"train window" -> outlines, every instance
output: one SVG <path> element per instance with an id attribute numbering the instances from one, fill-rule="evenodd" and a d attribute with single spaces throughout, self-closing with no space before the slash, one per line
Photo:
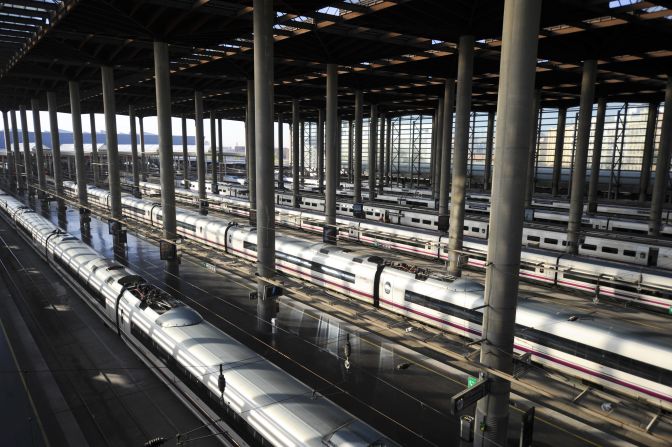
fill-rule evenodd
<path id="1" fill-rule="evenodd" d="M 482 324 L 482 313 L 453 304 L 423 295 L 406 289 L 404 298 L 406 302 L 419 305 L 450 315 L 478 324 Z"/>
<path id="2" fill-rule="evenodd" d="M 595 251 L 597 248 L 597 246 L 592 244 L 584 244 L 580 247 L 585 250 Z"/>
<path id="3" fill-rule="evenodd" d="M 463 230 L 468 231 L 469 231 L 469 227 L 465 225 L 463 228 Z"/>
<path id="4" fill-rule="evenodd" d="M 257 245 L 253 243 L 245 241 L 243 246 L 244 248 L 245 249 L 253 251 L 257 251 Z"/>
<path id="5" fill-rule="evenodd" d="M 413 218 L 411 219 L 413 223 L 419 223 L 420 221 L 420 219 L 418 218 Z"/>
<path id="6" fill-rule="evenodd" d="M 603 246 L 602 248 L 601 246 L 601 251 L 605 253 L 616 254 L 618 253 L 618 249 L 616 248 Z"/>
<path id="7" fill-rule="evenodd" d="M 431 220 L 423 220 L 423 224 L 430 225 L 431 225 L 432 221 L 431 223 Z"/>
<path id="8" fill-rule="evenodd" d="M 636 256 L 636 252 L 633 250 L 624 250 L 623 253 L 626 256 L 634 257 Z"/>
<path id="9" fill-rule="evenodd" d="M 479 228 L 477 227 L 471 227 L 471 230 L 474 232 L 479 232 Z"/>
<path id="10" fill-rule="evenodd" d="M 562 246 L 567 246 L 567 241 L 565 240 L 562 241 Z"/>
<path id="11" fill-rule="evenodd" d="M 520 270 L 530 271 L 535 272 L 536 270 L 534 266 L 524 265 L 526 264 L 521 264 L 520 266 Z"/>
<path id="12" fill-rule="evenodd" d="M 528 235 L 527 238 L 528 241 L 538 242 L 540 241 L 540 237 L 538 236 Z"/>
<path id="13" fill-rule="evenodd" d="M 558 240 L 557 239 L 549 238 L 544 238 L 544 243 L 556 245 L 558 244 Z"/>

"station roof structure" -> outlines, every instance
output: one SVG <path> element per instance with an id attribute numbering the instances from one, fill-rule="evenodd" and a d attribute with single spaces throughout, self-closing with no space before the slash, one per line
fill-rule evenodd
<path id="1" fill-rule="evenodd" d="M 102 112 L 101 65 L 114 66 L 117 113 L 126 113 L 132 103 L 140 116 L 155 114 L 155 88 L 153 80 L 153 41 L 158 40 L 170 43 L 173 116 L 193 116 L 193 92 L 200 89 L 204 93 L 206 113 L 213 110 L 219 118 L 243 119 L 247 84 L 253 72 L 252 0 L 13 0 L 0 3 L 0 109 L 8 110 L 55 90 L 61 111 L 68 111 L 68 80 L 80 81 L 83 113 Z M 344 117 L 351 113 L 355 89 L 363 90 L 366 103 L 378 103 L 380 110 L 389 114 L 433 113 L 445 79 L 456 78 L 457 44 L 461 35 L 473 35 L 476 41 L 473 88 L 473 110 L 490 110 L 496 107 L 504 0 L 275 0 L 275 112 L 290 112 L 293 97 L 300 99 L 302 110 L 309 113 L 324 105 L 327 62 L 339 65 L 339 105 Z M 545 0 L 542 9 L 536 81 L 545 107 L 578 105 L 582 60 L 598 60 L 597 96 L 613 101 L 662 101 L 667 77 L 672 74 L 672 0 Z"/>

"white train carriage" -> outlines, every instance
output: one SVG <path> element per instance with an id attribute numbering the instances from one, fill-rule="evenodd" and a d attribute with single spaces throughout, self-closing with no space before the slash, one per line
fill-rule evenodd
<path id="1" fill-rule="evenodd" d="M 407 196 L 399 196 L 398 201 L 399 205 L 404 206 L 415 208 L 423 208 L 435 210 L 438 209 L 438 201 L 432 198 Z M 378 197 L 375 198 L 378 200 Z"/>
<path id="2" fill-rule="evenodd" d="M 315 211 L 324 212 L 325 208 L 325 200 L 321 198 L 317 197 L 306 196 L 302 196 L 301 201 L 300 208 Z"/>
<path id="3" fill-rule="evenodd" d="M 533 217 L 535 221 L 539 222 L 554 223 L 554 224 L 561 223 L 568 223 L 568 214 L 566 213 L 548 210 L 542 210 L 534 209 L 533 212 Z"/>
<path id="4" fill-rule="evenodd" d="M 3 205 L 33 242 L 41 253 L 48 252 L 48 257 L 89 291 L 88 302 L 123 338 L 156 364 L 164 365 L 173 382 L 181 382 L 191 391 L 192 398 L 208 406 L 215 425 L 224 419 L 240 430 L 236 434 L 229 432 L 234 442 L 242 445 L 249 439 L 267 445 L 302 445 L 320 447 L 326 442 L 330 445 L 396 445 L 374 429 L 285 372 L 239 342 L 203 320 L 200 314 L 144 280 L 123 266 L 103 258 L 88 246 L 66 233 L 60 233 L 55 225 L 17 202 L 8 207 L 5 200 Z M 252 435 L 245 439 L 244 430 Z M 33 237 L 40 234 L 44 239 Z"/>
<path id="5" fill-rule="evenodd" d="M 591 236 L 586 236 L 580 245 L 578 251 L 580 255 L 597 258 L 618 261 L 647 266 L 653 266 L 657 265 L 656 250 L 650 250 L 649 246 L 641 243 L 612 239 L 608 239 Z"/>
<path id="6" fill-rule="evenodd" d="M 471 309 L 481 305 L 483 301 L 483 285 L 467 279 L 456 279 L 451 282 L 442 281 L 432 278 L 419 277 L 414 273 L 406 272 L 398 269 L 386 267 L 380 275 L 380 307 L 424 323 L 450 331 L 469 338 L 478 338 L 481 332 L 480 327 L 481 321 L 475 321 L 471 318 L 465 318 L 466 314 L 463 309 Z"/>
<path id="7" fill-rule="evenodd" d="M 275 201 L 276 205 L 294 208 L 295 204 L 293 194 L 289 193 L 284 193 L 278 192 L 276 193 L 275 194 Z"/>
<path id="8" fill-rule="evenodd" d="M 299 277 L 321 287 L 339 292 L 349 296 L 377 306 L 378 302 L 377 286 L 378 271 L 383 268 L 382 259 L 375 256 L 364 256 L 360 253 L 352 252 L 348 249 L 338 247 L 331 245 L 280 237 L 276 242 L 276 267 L 292 276 Z"/>
<path id="9" fill-rule="evenodd" d="M 522 239 L 522 244 L 524 247 L 545 249 L 557 251 L 565 251 L 567 244 L 567 235 L 565 232 L 557 231 L 550 231 L 546 229 L 532 228 L 523 228 Z"/>
<path id="10" fill-rule="evenodd" d="M 360 221 L 357 233 L 350 231 L 351 237 L 358 235 L 357 240 L 363 243 L 388 250 L 397 250 L 406 252 L 416 255 L 437 258 L 439 249 L 441 236 L 437 233 L 418 229 L 407 229 L 394 225 L 378 223 L 373 223 L 366 221 Z"/>
<path id="11" fill-rule="evenodd" d="M 130 196 L 123 196 L 121 200 L 122 212 L 125 216 L 144 221 L 153 224 L 152 216 L 154 208 L 160 208 L 160 203 L 150 202 L 146 200 L 137 198 Z"/>
<path id="12" fill-rule="evenodd" d="M 405 210 L 401 212 L 399 219 L 399 224 L 417 228 L 421 228 L 425 229 L 434 230 L 438 229 L 438 216 L 413 210 Z"/>
<path id="13" fill-rule="evenodd" d="M 586 318 L 544 303 L 535 302 L 520 298 L 516 319 L 516 336 L 513 349 L 518 353 L 530 353 L 534 362 L 604 386 L 638 398 L 644 398 L 648 401 L 664 408 L 672 408 L 672 357 L 668 354 L 672 340 L 671 336 L 652 337 L 641 334 L 641 327 L 624 322 L 616 322 L 592 315 Z"/>
<path id="14" fill-rule="evenodd" d="M 577 289 L 595 296 L 603 296 L 615 299 L 628 301 L 667 311 L 672 311 L 672 274 L 644 268 L 635 268 L 606 261 L 589 259 L 572 256 L 564 256 L 558 258 L 557 285 L 566 288 Z"/>

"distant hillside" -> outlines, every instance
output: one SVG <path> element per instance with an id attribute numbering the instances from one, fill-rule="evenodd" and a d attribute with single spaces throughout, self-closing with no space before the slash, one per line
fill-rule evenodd
<path id="1" fill-rule="evenodd" d="M 60 144 L 73 144 L 73 134 L 69 131 L 59 130 L 60 140 Z M 145 145 L 154 145 L 158 144 L 158 135 L 149 133 L 145 133 Z M 118 143 L 121 145 L 130 145 L 131 141 L 130 134 L 118 133 Z M 52 146 L 51 141 L 51 133 L 42 131 L 43 144 L 49 148 Z M 105 133 L 100 133 L 96 132 L 96 140 L 99 145 L 105 143 Z M 83 133 L 84 145 L 91 145 L 91 133 Z M 182 139 L 181 135 L 173 135 L 173 144 L 178 145 L 182 143 Z M 5 148 L 5 142 L 4 129 L 0 133 L 0 148 Z M 192 145 L 195 144 L 195 136 L 188 136 L 188 144 Z M 33 132 L 29 132 L 29 141 L 33 144 L 35 140 L 35 136 Z M 19 130 L 19 141 L 22 138 L 20 128 Z M 139 145 L 139 136 L 138 143 Z"/>

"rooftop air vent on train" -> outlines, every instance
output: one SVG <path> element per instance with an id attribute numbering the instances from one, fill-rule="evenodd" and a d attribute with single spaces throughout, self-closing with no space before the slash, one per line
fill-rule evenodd
<path id="1" fill-rule="evenodd" d="M 155 323 L 164 328 L 175 327 L 182 327 L 200 324 L 203 320 L 202 316 L 196 311 L 191 308 L 184 306 L 178 306 L 164 313 L 156 319 Z"/>

